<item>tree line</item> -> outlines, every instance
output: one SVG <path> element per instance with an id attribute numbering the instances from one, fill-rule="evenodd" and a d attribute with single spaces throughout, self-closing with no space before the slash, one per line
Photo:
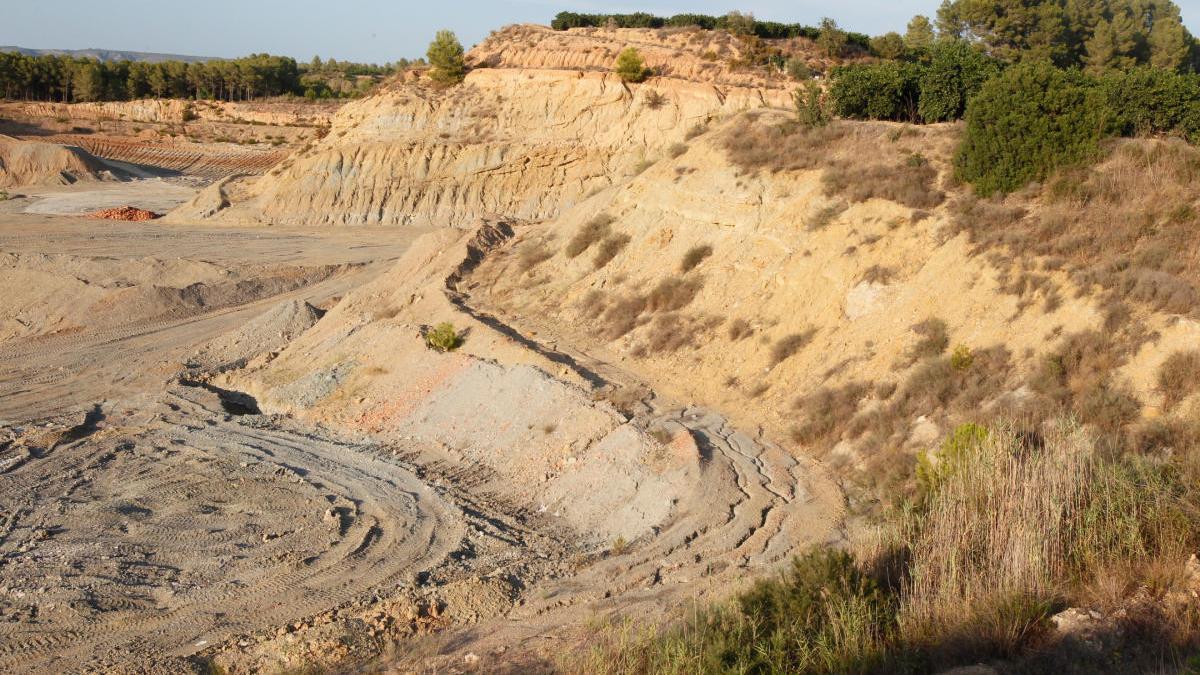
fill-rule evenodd
<path id="1" fill-rule="evenodd" d="M 1200 143 L 1200 50 L 1195 39 L 1182 24 L 1178 7 L 1167 0 L 1074 0 L 1066 4 L 1053 0 L 947 0 L 939 10 L 936 23 L 917 16 L 905 36 L 894 35 L 890 59 L 834 67 L 823 103 L 838 117 L 927 123 L 966 119 L 965 137 L 956 159 L 959 175 L 983 194 L 1013 191 L 1032 181 L 1043 180 L 1057 168 L 1097 156 L 1103 139 L 1114 136 L 1168 135 Z M 818 93 L 811 90 L 796 97 L 801 119 L 825 119 L 810 112 Z M 1013 21 L 1027 28 L 1016 31 Z"/>
<path id="2" fill-rule="evenodd" d="M 737 34 L 752 35 L 761 39 L 784 39 L 802 37 L 818 40 L 827 28 L 810 26 L 797 23 L 784 23 L 758 20 L 751 14 L 734 11 L 722 16 L 714 16 L 699 14 L 677 14 L 670 17 L 661 17 L 646 13 L 616 14 L 586 14 L 571 12 L 559 12 L 550 23 L 554 31 L 580 27 L 660 28 L 669 27 L 696 27 L 706 30 L 725 30 Z M 846 43 L 868 49 L 870 42 L 870 36 L 856 32 L 844 32 Z"/>
<path id="3" fill-rule="evenodd" d="M 258 53 L 242 58 L 194 63 L 178 61 L 152 62 L 126 61 L 107 62 L 96 59 L 54 55 L 29 56 L 16 52 L 0 52 L 0 97 L 11 99 L 69 102 L 123 101 L 149 97 L 238 101 L 286 95 L 305 96 L 309 98 L 335 98 L 362 95 L 383 77 L 414 64 L 404 59 L 384 66 L 316 59 L 307 64 L 298 64 L 294 58 Z"/>

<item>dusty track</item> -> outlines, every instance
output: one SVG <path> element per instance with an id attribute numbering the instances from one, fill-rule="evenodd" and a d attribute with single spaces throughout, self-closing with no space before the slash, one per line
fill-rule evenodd
<path id="1" fill-rule="evenodd" d="M 466 527 L 464 515 L 399 465 L 349 447 L 279 427 L 248 424 L 221 412 L 216 396 L 199 389 L 174 389 L 156 408 L 138 413 L 146 425 L 50 448 L 0 478 L 0 508 L 5 514 L 0 545 L 8 594 L 0 604 L 6 614 L 23 620 L 0 625 L 0 671 L 59 672 L 121 663 L 126 668 L 192 652 L 230 632 L 281 624 L 338 606 L 364 592 L 397 583 L 441 563 L 458 546 Z M 20 600 L 36 595 L 36 610 L 28 611 Z"/>

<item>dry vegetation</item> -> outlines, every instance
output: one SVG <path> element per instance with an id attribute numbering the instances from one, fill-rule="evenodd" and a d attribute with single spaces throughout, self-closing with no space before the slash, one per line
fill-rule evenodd
<path id="1" fill-rule="evenodd" d="M 1166 359 L 1160 368 L 1158 376 L 1158 385 L 1163 397 L 1163 408 L 1169 411 L 1191 394 L 1200 389 L 1200 349 L 1173 353 Z"/>
<path id="2" fill-rule="evenodd" d="M 706 259 L 712 255 L 714 249 L 709 245 L 698 245 L 689 249 L 685 254 L 680 265 L 680 271 L 686 273 L 694 269 L 698 266 Z"/>
<path id="3" fill-rule="evenodd" d="M 851 202 L 861 202 L 874 198 L 890 200 L 917 209 L 932 209 L 945 201 L 945 193 L 938 188 L 939 173 L 932 162 L 923 155 L 912 150 L 905 134 L 884 135 L 882 128 L 839 121 L 822 127 L 805 127 L 791 120 L 772 124 L 762 121 L 758 115 L 748 114 L 726 135 L 724 143 L 729 160 L 742 171 L 753 173 L 761 171 L 778 172 L 824 169 L 823 184 L 826 196 L 840 196 Z"/>
<path id="4" fill-rule="evenodd" d="M 956 227 L 970 234 L 972 241 L 982 249 L 1000 249 L 1023 258 L 1040 257 L 1048 269 L 1066 269 L 1082 294 L 1096 287 L 1118 298 L 1160 311 L 1196 316 L 1200 302 L 1197 290 L 1200 279 L 1200 218 L 1196 206 L 1200 196 L 1200 151 L 1180 140 L 1114 140 L 1107 159 L 1093 166 L 1064 170 L 1031 193 L 1013 195 L 1004 201 L 962 197 L 953 206 Z M 1035 198 L 1041 208 L 1030 207 Z"/>
<path id="5" fill-rule="evenodd" d="M 685 278 L 667 278 L 661 280 L 647 292 L 627 294 L 613 298 L 607 297 L 603 292 L 596 290 L 589 292 L 580 302 L 580 311 L 585 319 L 600 322 L 600 334 L 609 340 L 619 338 L 651 320 L 651 315 L 677 312 L 688 306 L 703 287 L 704 279 L 698 275 Z M 695 324 L 688 322 L 687 326 L 707 330 L 711 322 L 701 321 Z M 690 337 L 679 345 L 690 343 Z"/>
<path id="6" fill-rule="evenodd" d="M 1001 424 L 989 429 L 972 425 L 949 436 L 923 486 L 923 501 L 883 522 L 877 542 L 856 555 L 819 549 L 799 557 L 778 578 L 760 581 L 728 603 L 693 610 L 673 624 L 635 634 L 627 626 L 604 629 L 592 653 L 567 665 L 571 672 L 624 673 L 657 672 L 933 672 L 1000 659 L 1012 672 L 1156 672 L 1179 669 L 1200 644 L 1200 617 L 1190 599 L 1198 581 L 1182 572 L 1188 555 L 1200 542 L 1196 525 L 1200 510 L 1196 458 L 1189 456 L 1172 460 L 1106 459 L 1082 428 L 1055 420 L 1032 434 Z M 1103 650 L 1055 637 L 1050 617 L 1066 607 L 1089 607 L 1103 612 L 1092 637 L 1105 645 Z"/>
<path id="7" fill-rule="evenodd" d="M 616 219 L 607 214 L 600 214 L 586 223 L 567 244 L 563 252 L 571 259 L 579 256 L 593 245 L 609 236 L 611 232 L 611 225 Z"/>

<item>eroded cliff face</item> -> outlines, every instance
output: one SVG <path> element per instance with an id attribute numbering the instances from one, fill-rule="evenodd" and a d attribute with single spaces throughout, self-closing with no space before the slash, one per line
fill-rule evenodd
<path id="1" fill-rule="evenodd" d="M 650 66 L 662 59 L 667 75 L 630 85 L 609 72 L 616 51 L 634 42 L 634 31 L 611 31 L 604 37 L 556 33 L 545 28 L 518 27 L 495 34 L 469 55 L 475 67 L 460 86 L 443 89 L 411 76 L 375 96 L 343 107 L 324 140 L 290 158 L 252 187 L 252 200 L 213 215 L 225 221 L 297 225 L 411 225 L 465 227 L 482 216 L 542 221 L 589 195 L 633 176 L 709 121 L 752 108 L 789 105 L 790 89 L 752 74 L 736 75 L 725 65 L 709 69 L 699 55 L 708 43 L 698 41 L 687 55 L 677 49 L 644 47 Z M 645 42 L 653 32 L 641 30 Z"/>

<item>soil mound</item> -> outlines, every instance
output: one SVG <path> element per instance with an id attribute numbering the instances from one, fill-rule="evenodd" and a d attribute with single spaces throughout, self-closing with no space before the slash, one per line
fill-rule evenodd
<path id="1" fill-rule="evenodd" d="M 324 312 L 301 300 L 291 300 L 280 303 L 237 329 L 219 337 L 201 348 L 191 360 L 194 365 L 210 369 L 222 369 L 241 366 L 259 354 L 277 352 L 317 322 Z"/>
<path id="2" fill-rule="evenodd" d="M 125 175 L 115 171 L 84 149 L 69 145 L 24 141 L 0 134 L 0 187 L 35 185 L 66 185 L 81 181 L 109 179 L 124 179 Z"/>
<path id="3" fill-rule="evenodd" d="M 127 205 L 120 207 L 105 209 L 86 214 L 86 217 L 93 219 L 102 219 L 132 221 L 136 222 L 153 220 L 163 216 L 159 213 Z"/>

